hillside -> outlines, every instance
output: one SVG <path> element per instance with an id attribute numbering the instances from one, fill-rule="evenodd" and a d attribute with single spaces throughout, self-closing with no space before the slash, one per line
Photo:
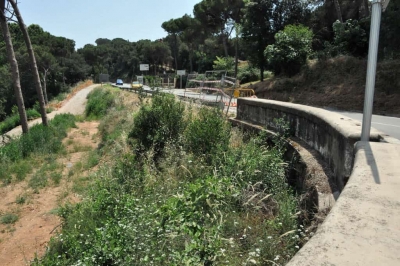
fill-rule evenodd
<path id="1" fill-rule="evenodd" d="M 342 56 L 322 61 L 313 61 L 297 75 L 291 78 L 281 77 L 277 77 L 249 86 L 254 89 L 258 97 L 275 100 L 284 101 L 320 107 L 327 107 L 342 110 L 359 112 L 363 112 L 366 75 L 367 61 L 347 56 Z M 377 73 L 373 113 L 376 114 L 400 117 L 400 60 L 382 62 L 378 64 Z"/>

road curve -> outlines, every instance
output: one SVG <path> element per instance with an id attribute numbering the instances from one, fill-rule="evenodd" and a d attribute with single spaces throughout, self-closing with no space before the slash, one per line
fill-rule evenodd
<path id="1" fill-rule="evenodd" d="M 87 101 L 86 97 L 95 87 L 100 86 L 97 84 L 93 84 L 77 92 L 71 99 L 64 103 L 61 108 L 46 115 L 49 120 L 53 119 L 55 115 L 65 113 L 70 113 L 74 115 L 84 114 L 85 106 Z M 19 126 L 4 134 L 11 137 L 15 137 L 22 134 L 22 128 L 23 127 Z M 38 124 L 42 122 L 41 118 L 29 121 L 28 126 L 31 127 L 36 124 Z"/>
<path id="2" fill-rule="evenodd" d="M 382 132 L 387 134 L 392 137 L 396 138 L 400 140 L 400 118 L 396 117 L 385 116 L 377 115 L 372 115 L 372 119 L 371 126 L 378 130 L 382 131 Z M 361 113 L 342 111 L 326 109 L 337 113 L 338 113 L 351 118 L 360 122 L 360 131 L 363 117 L 363 114 Z"/>

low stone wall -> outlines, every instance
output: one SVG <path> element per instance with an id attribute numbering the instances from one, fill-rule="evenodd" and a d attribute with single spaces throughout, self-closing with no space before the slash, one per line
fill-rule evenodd
<path id="1" fill-rule="evenodd" d="M 334 181 L 340 191 L 342 190 L 350 175 L 352 170 L 354 154 L 354 144 L 360 139 L 361 133 L 361 124 L 342 115 L 318 108 L 296 104 L 262 99 L 238 98 L 237 116 L 236 119 L 258 125 L 265 126 L 269 129 L 275 131 L 279 131 L 279 125 L 275 120 L 283 118 L 289 125 L 292 130 L 291 135 L 297 137 L 305 142 L 314 149 L 320 153 L 333 171 L 335 179 Z M 381 137 L 378 131 L 372 130 L 370 141 L 380 141 Z"/>

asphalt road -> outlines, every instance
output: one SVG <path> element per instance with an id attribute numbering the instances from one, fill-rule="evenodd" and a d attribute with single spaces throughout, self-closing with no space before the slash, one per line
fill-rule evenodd
<path id="1" fill-rule="evenodd" d="M 400 139 L 400 118 L 386 116 L 374 115 L 372 117 L 372 127 L 389 135 L 395 138 Z M 358 121 L 362 122 L 363 117 L 363 113 L 347 112 L 343 111 L 329 110 L 338 113 Z"/>

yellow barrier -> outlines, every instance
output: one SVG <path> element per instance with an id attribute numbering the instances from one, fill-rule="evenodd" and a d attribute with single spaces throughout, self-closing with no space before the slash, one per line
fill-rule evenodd
<path id="1" fill-rule="evenodd" d="M 227 93 L 233 91 L 233 96 L 234 98 L 245 97 L 251 97 L 255 96 L 255 93 L 253 89 L 243 88 L 239 88 L 235 89 L 229 89 L 225 90 L 227 94 L 231 94 L 232 93 Z"/>

